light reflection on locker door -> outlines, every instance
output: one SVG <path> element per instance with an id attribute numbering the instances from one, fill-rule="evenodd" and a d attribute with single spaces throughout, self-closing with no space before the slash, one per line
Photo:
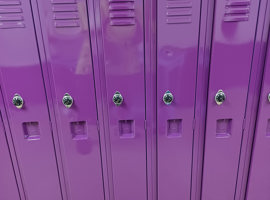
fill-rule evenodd
<path id="1" fill-rule="evenodd" d="M 104 199 L 100 145 L 97 123 L 97 114 L 95 92 L 94 75 L 92 63 L 92 54 L 90 32 L 88 21 L 87 6 L 87 0 L 81 0 L 73 1 L 65 0 L 61 1 L 55 0 L 49 1 L 37 0 L 41 23 L 40 22 L 43 35 L 43 41 L 48 64 L 45 69 L 49 71 L 49 77 L 44 80 L 52 85 L 48 90 L 52 90 L 52 97 L 55 110 L 61 154 L 65 179 L 67 188 L 68 198 L 73 199 L 87 200 L 90 199 L 100 200 Z M 93 1 L 89 0 L 88 3 L 92 7 Z"/>
<path id="2" fill-rule="evenodd" d="M 270 114 L 269 116 L 270 110 L 270 41 L 268 44 L 268 52 L 266 58 L 265 68 L 260 100 L 259 111 L 258 110 L 256 129 L 254 139 L 253 150 L 249 176 L 248 183 L 246 200 L 254 200 L 258 199 L 262 200 L 266 200 L 270 199 L 270 193 L 269 189 L 270 185 L 270 161 L 269 157 L 270 147 Z"/>
<path id="3" fill-rule="evenodd" d="M 157 37 L 157 98 L 157 126 L 158 180 L 158 198 L 161 200 L 167 200 L 190 199 L 193 146 L 193 133 L 195 101 L 198 55 L 200 16 L 201 1 L 178 1 L 160 0 L 158 3 L 158 22 L 157 26 L 158 30 Z M 165 100 L 170 93 L 173 99 L 169 103 Z"/>
<path id="4" fill-rule="evenodd" d="M 241 1 L 223 0 L 215 2 L 215 9 L 213 31 L 211 59 L 208 98 L 208 104 L 206 128 L 204 165 L 202 189 L 202 200 L 233 200 L 235 191 L 238 169 L 243 127 L 248 89 L 251 67 L 259 5 L 260 1 Z"/>
<path id="5" fill-rule="evenodd" d="M 110 148 L 108 153 L 111 158 L 112 176 L 114 195 L 116 200 L 147 200 L 146 150 L 145 115 L 144 54 L 144 1 L 140 0 L 132 1 L 128 0 L 116 1 L 100 0 L 102 38 L 101 49 L 103 46 L 104 60 L 104 65 L 106 88 L 106 92 L 108 108 L 108 120 L 109 132 Z"/>
<path id="6" fill-rule="evenodd" d="M 23 184 L 25 191 L 26 198 L 30 200 L 46 200 L 51 199 L 58 200 L 62 199 L 58 173 L 51 127 L 46 98 L 36 39 L 31 8 L 29 0 L 19 1 L 2 0 L 0 6 L 0 20 L 4 19 L 0 24 L 0 63 L 1 85 L 3 92 L 4 101 L 6 105 L 7 113 L 11 132 L 13 139 Z"/>

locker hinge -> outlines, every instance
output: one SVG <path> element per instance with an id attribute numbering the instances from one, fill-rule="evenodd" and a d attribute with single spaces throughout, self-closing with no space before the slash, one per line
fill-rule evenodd
<path id="1" fill-rule="evenodd" d="M 195 131 L 196 121 L 195 117 L 193 120 L 192 127 L 193 131 Z"/>
<path id="2" fill-rule="evenodd" d="M 99 133 L 100 131 L 100 127 L 98 119 L 97 121 L 97 129 Z"/>
<path id="3" fill-rule="evenodd" d="M 244 118 L 243 121 L 242 129 L 245 130 L 246 126 L 246 118 Z"/>

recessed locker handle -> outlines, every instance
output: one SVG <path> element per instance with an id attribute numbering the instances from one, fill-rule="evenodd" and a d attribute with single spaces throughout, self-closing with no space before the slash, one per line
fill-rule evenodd
<path id="1" fill-rule="evenodd" d="M 124 101 L 123 97 L 119 91 L 116 91 L 113 96 L 113 101 L 116 106 L 120 106 L 123 102 Z"/>
<path id="2" fill-rule="evenodd" d="M 22 97 L 18 94 L 15 94 L 12 100 L 13 105 L 17 108 L 20 109 L 23 107 L 24 101 Z"/>
<path id="3" fill-rule="evenodd" d="M 269 92 L 267 99 L 268 98 L 269 103 L 270 101 L 270 94 Z"/>
<path id="4" fill-rule="evenodd" d="M 163 101 L 166 105 L 170 105 L 173 101 L 174 98 L 172 93 L 168 90 L 167 90 L 163 96 Z"/>
<path id="5" fill-rule="evenodd" d="M 64 98 L 63 96 L 62 102 L 66 108 L 71 108 L 71 106 L 72 106 L 74 101 L 73 100 L 73 99 L 70 94 L 66 93 L 65 92 Z"/>
<path id="6" fill-rule="evenodd" d="M 217 105 L 221 105 L 226 99 L 226 96 L 224 92 L 222 91 L 224 90 L 219 90 L 216 94 L 215 96 L 215 100 Z"/>

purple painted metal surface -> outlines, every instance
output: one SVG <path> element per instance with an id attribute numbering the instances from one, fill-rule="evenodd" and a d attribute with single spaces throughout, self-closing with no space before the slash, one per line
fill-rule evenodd
<path id="1" fill-rule="evenodd" d="M 20 168 L 21 175 L 27 199 L 34 200 L 38 199 L 41 200 L 53 199 L 58 200 L 62 199 L 60 188 L 54 149 L 46 99 L 43 82 L 38 51 L 36 41 L 31 10 L 29 1 L 23 1 L 22 3 L 12 4 L 11 2 L 5 1 L 7 5 L 1 7 L 1 17 L 4 12 L 7 18 L 12 16 L 12 12 L 16 11 L 17 15 L 22 17 L 18 21 L 10 20 L 1 22 L 0 31 L 0 59 L 1 83 L 5 103 L 10 124 L 10 127 Z M 17 93 L 23 97 L 25 103 L 22 109 L 17 109 L 12 103 L 12 97 Z"/>
<path id="2" fill-rule="evenodd" d="M 270 20 L 270 5 L 268 0 L 261 0 L 260 5 L 259 14 L 257 22 L 257 26 L 253 57 L 252 62 L 252 67 L 250 79 L 249 86 L 248 98 L 246 107 L 245 122 L 241 146 L 241 154 L 238 167 L 237 186 L 235 194 L 235 199 L 239 199 L 241 200 L 245 198 L 246 189 L 247 185 L 249 168 L 253 142 L 257 115 L 258 110 L 261 87 L 263 76 L 265 58 L 267 50 L 267 44 L 269 28 Z"/>
<path id="3" fill-rule="evenodd" d="M 173 1 L 161 0 L 158 5 L 158 22 L 157 26 L 158 30 L 157 49 L 157 115 L 157 131 L 158 173 L 158 198 L 161 200 L 169 199 L 173 200 L 180 199 L 190 199 L 191 179 L 193 144 L 194 112 L 195 105 L 196 81 L 198 57 L 199 31 L 200 13 L 201 1 Z M 163 95 L 168 90 L 173 94 L 174 98 L 171 105 L 166 105 L 163 101 Z"/>
<path id="4" fill-rule="evenodd" d="M 5 162 L 1 166 L 0 177 L 10 182 L 0 182 L 0 199 L 20 199 L 18 191 L 22 180 L 26 199 L 33 200 L 89 199 L 100 200 L 106 199 L 125 200 L 168 199 L 172 200 L 185 199 L 199 200 L 204 123 L 208 74 L 212 15 L 212 8 L 215 12 L 214 17 L 211 62 L 206 130 L 205 153 L 201 200 L 224 200 L 243 199 L 245 183 L 245 173 L 249 156 L 252 126 L 245 126 L 245 116 L 248 124 L 253 124 L 251 112 L 256 106 L 256 98 L 250 98 L 260 80 L 253 80 L 259 72 L 256 62 L 261 43 L 256 45 L 263 31 L 255 31 L 262 28 L 257 22 L 259 4 L 268 0 L 255 1 L 243 0 L 203 1 L 183 1 L 161 0 L 157 2 L 125 0 L 34 0 L 16 1 L 2 0 L 0 4 L 0 62 L 1 84 L 12 136 L 20 170 L 17 186 L 14 174 L 17 162 L 12 166 L 4 131 L 0 131 L 0 156 Z M 267 168 L 270 162 L 267 158 L 269 129 L 267 91 L 270 63 L 268 59 L 263 90 L 247 199 L 269 199 L 267 186 L 270 185 Z M 12 97 L 17 93 L 24 97 L 25 103 L 22 109 L 17 109 L 12 103 Z M 218 107 L 213 98 L 220 88 L 226 93 L 226 101 Z M 172 105 L 165 105 L 161 98 L 168 89 L 175 96 Z M 70 109 L 63 105 L 62 98 L 67 92 L 75 100 Z M 120 92 L 125 100 L 121 106 L 114 105 L 112 98 L 116 91 Z M 65 194 L 61 197 L 61 192 L 55 154 L 59 156 L 58 167 L 63 180 Z M 56 133 L 53 139 L 50 120 Z M 157 20 L 157 34 L 155 30 L 155 20 Z M 45 92 L 43 78 L 45 81 L 47 96 Z M 48 108 L 46 97 L 50 98 Z M 37 46 L 36 37 L 39 43 L 39 52 Z M 0 130 L 4 126 L 0 122 Z M 104 119 L 101 123 L 97 119 Z"/>
<path id="5" fill-rule="evenodd" d="M 2 117 L 1 115 L 0 128 L 0 156 L 1 160 L 0 169 L 0 199 L 7 200 L 18 200 L 21 198 L 20 197 L 15 177 L 11 159 L 10 156 L 9 150 L 6 139 L 5 132 L 2 121 Z"/>
<path id="6" fill-rule="evenodd" d="M 129 199 L 132 200 L 147 200 L 146 155 L 145 114 L 144 60 L 144 45 L 143 0 L 133 1 L 113 1 L 101 0 L 100 3 L 101 24 L 103 44 L 104 67 L 106 86 L 106 101 L 108 104 L 108 119 L 109 127 L 108 131 L 110 143 L 108 147 L 110 147 L 107 152 L 111 162 L 111 168 L 113 188 L 114 199 L 121 200 Z M 112 97 L 117 90 L 122 94 L 124 100 L 122 105 L 116 106 L 112 101 Z"/>
<path id="7" fill-rule="evenodd" d="M 225 200 L 234 199 L 240 152 L 244 118 L 245 116 L 246 100 L 249 82 L 257 19 L 259 3 L 259 1 L 245 1 L 245 3 L 229 1 L 216 1 L 215 10 L 215 17 L 213 26 L 212 49 L 210 75 L 206 133 L 205 148 L 204 171 L 203 177 L 202 200 L 215 200 L 213 199 Z M 226 98 L 225 102 L 219 106 L 216 103 L 214 97 L 220 88 L 224 91 Z M 243 10 L 240 14 L 235 15 L 234 11 L 238 9 Z"/>
<path id="8" fill-rule="evenodd" d="M 270 117 L 269 113 L 270 109 L 270 104 L 268 98 L 270 91 L 270 42 L 268 45 L 268 50 L 264 74 L 264 78 L 261 93 L 259 112 L 258 112 L 256 129 L 253 150 L 251 167 L 250 171 L 249 180 L 247 191 L 247 200 L 256 200 L 254 199 L 266 200 L 270 199 L 269 186 L 270 188 L 270 170 L 269 172 L 270 165 L 270 161 L 268 153 L 270 150 Z"/>
<path id="9" fill-rule="evenodd" d="M 194 137 L 192 171 L 192 175 L 191 200 L 201 200 L 201 188 L 203 165 L 204 143 L 206 114 L 207 106 L 208 85 L 209 73 L 210 65 L 209 67 L 210 60 L 212 32 L 213 15 L 214 7 L 214 0 L 208 0 L 206 1 L 202 1 L 201 9 L 200 32 L 199 45 L 197 78 L 196 89 L 196 103 L 195 114 Z"/>
<path id="10" fill-rule="evenodd" d="M 156 113 L 157 115 L 156 108 L 157 91 L 156 88 L 157 87 L 156 80 L 156 61 L 157 63 L 156 57 L 157 35 L 152 33 L 156 33 L 157 11 L 157 7 L 158 1 L 144 1 L 144 9 L 146 12 L 144 13 L 145 25 L 145 71 L 145 87 L 146 95 L 146 112 L 147 148 L 147 181 L 148 181 L 147 185 L 148 189 L 147 191 L 148 199 L 157 199 L 157 163 L 156 165 L 157 158 L 157 154 L 156 147 L 157 149 L 156 138 L 157 134 L 156 133 Z"/>
<path id="11" fill-rule="evenodd" d="M 99 137 L 97 123 L 97 115 L 95 93 L 94 76 L 92 66 L 92 61 L 87 10 L 87 5 L 85 0 L 71 1 L 46 1 L 40 0 L 38 3 L 41 19 L 41 23 L 47 60 L 53 96 L 59 138 L 67 190 L 69 199 L 95 199 L 99 200 L 104 199 L 102 176 L 102 170 L 100 154 Z M 61 101 L 66 92 L 70 94 L 75 102 L 70 108 L 66 108 Z"/>

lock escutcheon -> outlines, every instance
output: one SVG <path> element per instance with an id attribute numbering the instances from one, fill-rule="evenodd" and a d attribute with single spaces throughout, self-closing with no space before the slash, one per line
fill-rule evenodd
<path id="1" fill-rule="evenodd" d="M 226 99 L 226 96 L 224 92 L 222 91 L 224 90 L 219 90 L 216 94 L 215 96 L 215 100 L 217 105 L 221 105 Z"/>
<path id="2" fill-rule="evenodd" d="M 17 108 L 20 109 L 23 107 L 24 101 L 22 97 L 18 94 L 15 94 L 12 100 L 13 105 Z"/>
<path id="3" fill-rule="evenodd" d="M 163 101 L 166 105 L 170 105 L 173 101 L 174 98 L 172 93 L 168 90 L 168 92 L 167 90 L 163 96 Z"/>
<path id="4" fill-rule="evenodd" d="M 73 104 L 73 98 L 67 93 L 66 93 L 63 98 L 62 101 L 62 102 L 66 108 L 70 108 Z"/>
<path id="5" fill-rule="evenodd" d="M 124 98 L 123 100 L 123 97 L 119 91 L 116 91 L 113 96 L 113 101 L 116 106 L 120 106 L 123 102 Z"/>

